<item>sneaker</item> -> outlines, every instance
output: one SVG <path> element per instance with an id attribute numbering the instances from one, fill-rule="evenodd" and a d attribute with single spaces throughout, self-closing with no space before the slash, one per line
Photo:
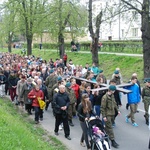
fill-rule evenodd
<path id="1" fill-rule="evenodd" d="M 67 139 L 70 140 L 71 140 L 70 136 L 66 136 Z"/>
<path id="2" fill-rule="evenodd" d="M 62 130 L 63 129 L 61 123 L 59 126 L 59 130 Z"/>
<path id="3" fill-rule="evenodd" d="M 70 120 L 68 121 L 70 126 L 74 126 L 73 122 L 71 121 L 73 120 Z"/>
<path id="4" fill-rule="evenodd" d="M 126 116 L 125 120 L 127 124 L 129 122 L 129 118 Z"/>
<path id="5" fill-rule="evenodd" d="M 132 125 L 135 127 L 138 127 L 138 124 L 134 122 Z"/>
<path id="6" fill-rule="evenodd" d="M 80 142 L 80 144 L 82 147 L 86 147 L 85 146 L 84 142 Z"/>

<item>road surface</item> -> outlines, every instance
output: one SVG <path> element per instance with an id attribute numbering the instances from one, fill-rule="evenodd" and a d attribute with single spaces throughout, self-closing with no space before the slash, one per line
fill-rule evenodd
<path id="1" fill-rule="evenodd" d="M 117 117 L 116 122 L 116 126 L 114 129 L 116 140 L 119 144 L 120 145 L 119 148 L 121 150 L 148 150 L 149 134 L 148 126 L 145 124 L 145 120 L 143 116 L 144 114 L 143 105 L 142 101 L 139 105 L 139 109 L 138 107 L 139 113 L 136 113 L 135 116 L 136 121 L 139 125 L 139 127 L 133 127 L 131 123 L 126 123 L 125 120 L 125 116 L 128 114 L 129 110 L 126 110 L 125 106 L 126 104 L 126 95 L 123 95 L 122 98 L 122 102 L 123 106 L 120 108 L 121 114 L 121 115 Z M 86 148 L 81 147 L 80 144 L 81 130 L 79 123 L 78 118 L 74 118 L 73 121 L 75 125 L 74 127 L 70 127 L 71 133 L 71 135 L 70 135 L 72 139 L 73 140 L 69 141 L 64 137 L 64 133 L 62 129 L 62 131 L 59 131 L 59 136 L 55 136 L 54 133 L 54 128 L 55 120 L 52 114 L 52 111 L 50 107 L 49 107 L 48 111 L 45 111 L 44 114 L 44 119 L 41 123 L 40 121 L 40 125 L 52 135 L 59 139 L 59 140 L 67 146 L 69 150 L 86 150 Z M 34 117 L 34 115 L 31 116 Z M 114 150 L 114 148 L 111 149 Z"/>

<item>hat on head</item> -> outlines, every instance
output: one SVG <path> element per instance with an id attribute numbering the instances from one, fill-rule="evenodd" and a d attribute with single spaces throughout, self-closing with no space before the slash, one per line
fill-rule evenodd
<path id="1" fill-rule="evenodd" d="M 102 73 L 104 71 L 100 69 L 99 72 L 100 73 Z"/>
<path id="2" fill-rule="evenodd" d="M 120 71 L 116 70 L 115 69 L 114 74 L 119 74 L 119 72 Z"/>
<path id="3" fill-rule="evenodd" d="M 91 71 L 91 68 L 88 68 L 88 71 Z"/>
<path id="4" fill-rule="evenodd" d="M 109 90 L 114 91 L 116 90 L 116 86 L 114 85 L 110 85 L 109 88 Z"/>
<path id="5" fill-rule="evenodd" d="M 54 72 L 54 70 L 52 68 L 49 72 L 50 74 Z"/>
<path id="6" fill-rule="evenodd" d="M 72 86 L 71 85 L 70 81 L 69 83 L 68 81 L 65 86 L 68 87 Z"/>
<path id="7" fill-rule="evenodd" d="M 99 128 L 95 126 L 94 128 L 93 126 L 93 132 L 96 133 L 98 133 L 96 132 L 100 129 Z"/>
<path id="8" fill-rule="evenodd" d="M 59 75 L 57 78 L 57 81 L 61 81 L 62 79 L 61 75 L 60 77 Z"/>
<path id="9" fill-rule="evenodd" d="M 147 79 L 144 79 L 145 84 L 146 82 L 150 83 L 150 78 L 145 78 Z"/>

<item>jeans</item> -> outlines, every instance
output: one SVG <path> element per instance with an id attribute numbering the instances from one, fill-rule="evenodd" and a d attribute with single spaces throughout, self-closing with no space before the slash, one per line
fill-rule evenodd
<path id="1" fill-rule="evenodd" d="M 101 109 L 100 105 L 94 105 L 94 111 L 96 114 L 96 115 L 100 117 L 100 107 Z"/>
<path id="2" fill-rule="evenodd" d="M 39 121 L 40 111 L 40 107 L 34 106 L 35 116 L 35 121 Z"/>

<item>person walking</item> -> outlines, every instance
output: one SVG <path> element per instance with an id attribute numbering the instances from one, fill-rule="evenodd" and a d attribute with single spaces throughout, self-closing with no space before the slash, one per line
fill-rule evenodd
<path id="1" fill-rule="evenodd" d="M 68 94 L 70 99 L 70 103 L 68 107 L 68 118 L 69 124 L 70 126 L 74 126 L 73 122 L 72 121 L 72 117 L 76 115 L 76 108 L 75 107 L 76 103 L 77 99 L 76 101 L 76 96 L 74 91 L 71 87 L 71 83 L 69 82 L 67 82 L 65 86 L 66 86 L 66 91 Z"/>
<path id="2" fill-rule="evenodd" d="M 35 115 L 35 123 L 38 124 L 39 123 L 40 113 L 40 108 L 38 100 L 40 98 L 42 101 L 44 98 L 44 94 L 42 90 L 41 91 L 39 85 L 35 85 L 35 88 L 32 89 L 28 95 L 28 98 L 32 100 L 32 106 L 34 107 Z"/>
<path id="3" fill-rule="evenodd" d="M 12 103 L 14 103 L 16 96 L 16 91 L 18 79 L 14 71 L 11 71 L 9 77 L 8 78 L 9 90 L 10 96 Z"/>
<path id="4" fill-rule="evenodd" d="M 150 104 L 150 79 L 146 79 L 145 82 L 145 86 L 142 90 L 142 97 L 144 105 L 145 113 L 144 115 L 145 119 L 147 125 L 149 125 L 149 116 L 148 111 Z"/>
<path id="5" fill-rule="evenodd" d="M 52 68 L 49 72 L 49 75 L 46 79 L 45 84 L 47 88 L 48 94 L 48 101 L 46 101 L 46 105 L 45 110 L 47 110 L 51 101 L 52 101 L 52 97 L 51 92 L 52 94 L 52 88 L 57 82 L 57 75 L 55 75 L 55 72 Z"/>
<path id="6" fill-rule="evenodd" d="M 87 149 L 88 150 L 92 149 L 91 148 L 88 138 L 88 129 L 86 123 L 92 114 L 95 115 L 95 114 L 92 109 L 91 101 L 89 99 L 89 95 L 87 93 L 83 93 L 85 94 L 82 94 L 81 102 L 78 107 L 78 110 L 77 110 L 80 123 L 80 124 L 82 131 L 82 135 L 80 141 L 80 145 L 84 147 L 85 147 L 84 141 L 85 141 Z"/>
<path id="7" fill-rule="evenodd" d="M 17 98 L 18 100 L 19 105 L 23 108 L 24 104 L 24 99 L 20 97 L 22 96 L 20 95 L 23 87 L 26 83 L 26 77 L 27 76 L 23 75 L 22 74 L 21 79 L 17 82 L 16 95 L 19 97 Z"/>
<path id="8" fill-rule="evenodd" d="M 37 81 L 37 85 L 39 85 L 40 90 L 42 90 L 44 95 L 44 99 L 43 99 L 45 103 L 48 99 L 48 94 L 47 89 L 45 85 L 42 81 L 43 80 L 39 79 Z M 43 119 L 43 112 L 44 114 L 43 109 L 40 108 L 40 112 L 39 110 L 40 116 L 40 121 L 44 120 Z"/>
<path id="9" fill-rule="evenodd" d="M 130 107 L 130 113 L 127 115 L 125 120 L 127 124 L 129 122 L 129 118 L 131 118 L 132 125 L 136 127 L 138 127 L 138 125 L 135 121 L 135 119 L 134 115 L 137 111 L 138 104 L 140 101 L 140 96 L 139 87 L 136 82 L 137 82 L 137 78 L 133 76 L 132 75 L 131 81 L 132 85 L 125 88 L 132 91 L 132 92 L 127 95 L 128 101 L 128 103 Z"/>
<path id="10" fill-rule="evenodd" d="M 61 85 L 60 84 L 58 93 L 55 94 L 53 100 L 53 108 L 55 115 L 55 130 L 54 128 L 55 135 L 59 136 L 57 135 L 59 135 L 58 130 L 59 130 L 59 126 L 62 122 L 64 127 L 65 138 L 68 138 L 66 139 L 71 140 L 70 135 L 70 130 L 68 122 L 68 113 L 67 111 L 70 101 L 69 97 L 65 90 L 65 86 L 63 85 Z"/>
<path id="11" fill-rule="evenodd" d="M 65 67 L 67 64 L 67 54 L 65 52 L 63 56 L 63 60 Z"/>
<path id="12" fill-rule="evenodd" d="M 113 95 L 116 89 L 116 86 L 114 85 L 110 85 L 108 89 L 108 92 L 102 97 L 101 106 L 101 111 L 103 119 L 105 122 L 105 126 L 106 132 L 109 136 L 109 138 L 111 141 L 111 143 L 114 148 L 118 148 L 119 144 L 116 143 L 114 134 L 112 126 L 113 120 L 114 122 L 115 110 L 117 110 L 119 115 L 120 113 L 118 110 L 118 108 L 115 101 L 114 95 Z"/>
<path id="13" fill-rule="evenodd" d="M 4 76 L 4 72 L 2 68 L 0 68 L 0 97 L 4 97 L 5 93 L 5 84 L 7 79 L 5 75 Z"/>
<path id="14" fill-rule="evenodd" d="M 25 105 L 25 110 L 29 113 L 27 114 L 32 115 L 31 111 L 32 107 L 32 102 L 29 98 L 28 100 L 28 93 L 33 89 L 34 85 L 32 84 L 33 80 L 32 78 L 28 78 L 26 82 L 22 87 L 21 93 L 20 94 L 20 98 L 23 98 L 23 102 Z"/>

